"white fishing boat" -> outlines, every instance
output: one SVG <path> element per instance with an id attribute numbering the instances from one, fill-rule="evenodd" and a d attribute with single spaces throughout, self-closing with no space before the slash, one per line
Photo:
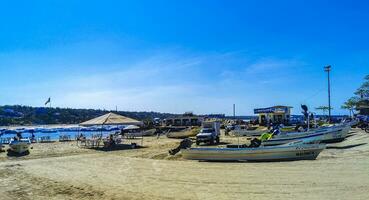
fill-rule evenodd
<path id="1" fill-rule="evenodd" d="M 156 131 L 156 129 L 148 129 L 150 130 L 143 131 L 143 136 L 151 136 L 155 135 Z"/>
<path id="2" fill-rule="evenodd" d="M 129 138 L 133 138 L 140 137 L 144 136 L 144 132 L 142 131 L 139 131 L 135 132 L 130 132 L 126 133 L 126 137 Z"/>
<path id="3" fill-rule="evenodd" d="M 326 134 L 322 142 L 327 143 L 331 143 L 340 142 L 344 140 L 347 136 L 351 129 L 351 125 L 349 124 L 337 124 L 339 125 L 334 125 L 327 127 L 320 128 L 323 129 L 331 130 L 331 132 L 330 134 Z"/>
<path id="4" fill-rule="evenodd" d="M 127 132 L 125 133 L 127 137 L 127 138 L 131 138 L 140 137 L 144 136 L 145 131 L 142 131 L 140 127 L 135 125 L 130 125 L 126 127 L 122 130 Z"/>
<path id="5" fill-rule="evenodd" d="M 10 151 L 20 154 L 24 153 L 30 150 L 29 149 L 29 148 L 31 144 L 31 141 L 28 139 L 21 139 L 19 140 L 11 140 L 9 144 L 10 150 Z"/>
<path id="6" fill-rule="evenodd" d="M 191 128 L 186 128 L 188 129 L 185 129 L 181 131 L 171 132 L 169 132 L 165 135 L 169 138 L 185 138 L 197 136 L 196 135 L 200 132 L 192 131 Z"/>
<path id="7" fill-rule="evenodd" d="M 235 126 L 234 130 L 231 131 L 230 134 L 236 136 L 259 136 L 266 132 L 268 132 L 268 129 L 266 127 L 262 128 L 256 127 L 251 127 L 236 125 L 238 126 Z"/>
<path id="8" fill-rule="evenodd" d="M 325 144 L 312 144 L 292 143 L 288 144 L 277 146 L 270 146 L 268 147 L 262 146 L 254 148 L 195 148 L 183 149 L 181 150 L 183 158 L 193 160 L 216 161 L 274 161 L 297 160 L 315 160 L 322 150 L 326 148 Z"/>
<path id="9" fill-rule="evenodd" d="M 343 124 L 341 125 L 335 125 L 327 127 L 322 127 L 312 130 L 305 132 L 300 132 L 282 133 L 273 137 L 272 139 L 267 140 L 262 143 L 265 146 L 280 145 L 292 142 L 298 140 L 302 140 L 307 139 L 314 140 L 319 142 L 326 143 L 338 142 L 342 141 L 346 138 L 349 131 L 351 127 L 347 125 Z"/>
<path id="10" fill-rule="evenodd" d="M 147 136 L 152 136 L 154 135 L 156 131 L 155 129 L 150 129 L 152 130 L 147 130 L 145 131 L 141 130 L 133 132 L 130 132 L 126 133 L 127 137 L 130 138 L 140 137 Z"/>

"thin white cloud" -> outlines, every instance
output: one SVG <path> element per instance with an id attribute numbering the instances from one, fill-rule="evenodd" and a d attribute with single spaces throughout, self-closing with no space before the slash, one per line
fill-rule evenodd
<path id="1" fill-rule="evenodd" d="M 267 58 L 263 58 L 261 59 L 256 61 L 247 66 L 245 72 L 249 74 L 254 74 L 272 72 L 279 70 L 284 70 L 295 67 L 300 67 L 304 65 L 304 63 L 298 60 L 294 59 L 277 59 Z"/>

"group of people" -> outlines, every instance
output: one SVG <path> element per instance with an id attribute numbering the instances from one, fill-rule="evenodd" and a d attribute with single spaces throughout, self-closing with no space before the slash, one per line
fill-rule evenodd
<path id="1" fill-rule="evenodd" d="M 104 147 L 113 147 L 122 142 L 122 139 L 123 135 L 119 132 L 114 133 L 116 134 L 109 134 L 104 141 Z"/>
<path id="2" fill-rule="evenodd" d="M 17 132 L 15 136 L 13 138 L 14 141 L 21 141 L 19 140 L 23 139 L 22 133 L 21 132 Z M 31 140 L 31 142 L 35 142 L 36 140 L 36 136 L 35 138 L 34 132 L 31 132 L 30 142 Z"/>
<path id="3" fill-rule="evenodd" d="M 253 148 L 258 147 L 260 146 L 262 142 L 269 140 L 278 135 L 282 132 L 280 130 L 281 126 L 279 125 L 275 125 L 277 126 L 270 126 L 272 127 L 268 132 L 264 133 L 258 138 L 254 138 L 250 141 L 250 145 L 247 147 Z"/>
<path id="4" fill-rule="evenodd" d="M 23 138 L 21 132 L 17 132 L 15 136 L 13 138 L 14 141 L 19 141 Z"/>
<path id="5" fill-rule="evenodd" d="M 104 147 L 112 147 L 121 142 L 120 132 L 118 132 L 114 134 L 110 134 L 105 138 L 103 138 L 105 139 L 99 138 L 102 139 L 104 143 Z M 82 133 L 80 133 L 77 137 L 77 141 L 84 142 L 87 140 L 86 136 Z"/>

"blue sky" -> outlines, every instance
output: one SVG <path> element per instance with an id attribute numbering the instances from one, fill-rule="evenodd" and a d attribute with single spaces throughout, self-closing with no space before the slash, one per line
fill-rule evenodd
<path id="1" fill-rule="evenodd" d="M 300 113 L 300 104 L 307 104 L 312 108 L 327 104 L 326 75 L 322 68 L 328 64 L 332 65 L 332 102 L 334 114 L 348 114 L 339 108 L 346 99 L 352 96 L 356 88 L 360 86 L 364 76 L 369 73 L 369 1 L 203 1 L 167 1 L 2 1 L 0 8 L 0 105 L 16 104 L 40 106 L 51 96 L 53 106 L 61 107 L 115 109 L 133 111 L 154 111 L 180 113 L 187 111 L 198 113 L 232 113 L 232 104 L 236 103 L 238 115 L 253 114 L 253 108 L 270 106 L 280 104 L 294 106 L 293 113 Z"/>

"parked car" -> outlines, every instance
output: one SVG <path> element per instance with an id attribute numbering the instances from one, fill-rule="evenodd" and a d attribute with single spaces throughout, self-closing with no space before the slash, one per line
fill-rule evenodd
<path id="1" fill-rule="evenodd" d="M 204 122 L 203 121 L 201 130 L 199 134 L 197 134 L 196 139 L 196 144 L 199 145 L 200 143 L 204 143 L 217 144 L 220 142 L 220 122 L 215 121 L 213 122 Z"/>

